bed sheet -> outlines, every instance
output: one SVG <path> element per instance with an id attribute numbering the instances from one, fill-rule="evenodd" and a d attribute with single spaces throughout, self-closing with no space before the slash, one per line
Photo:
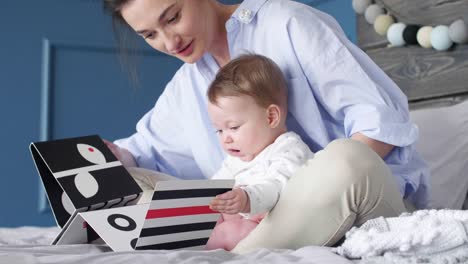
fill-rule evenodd
<path id="1" fill-rule="evenodd" d="M 216 263 L 226 263 L 230 264 L 243 263 L 287 263 L 348 264 L 353 262 L 333 253 L 326 247 L 309 246 L 296 250 L 271 250 L 263 249 L 244 255 L 239 255 L 221 250 L 208 251 L 180 250 L 175 251 L 153 250 L 126 252 L 113 252 L 105 245 L 68 245 L 54 246 L 48 245 L 59 231 L 59 228 L 22 227 L 20 228 L 0 228 L 0 263 L 22 263 L 26 264 L 59 263 L 84 263 L 88 264 L 103 263 L 111 263 L 115 264 L 124 263 L 136 263 L 140 264 L 149 263 L 156 263 L 160 264 L 169 263 L 203 263 L 207 264 Z"/>

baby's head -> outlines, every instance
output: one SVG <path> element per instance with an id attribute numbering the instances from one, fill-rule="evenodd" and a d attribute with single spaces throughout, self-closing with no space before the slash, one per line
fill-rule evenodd
<path id="1" fill-rule="evenodd" d="M 286 132 L 287 98 L 287 87 L 281 71 L 273 61 L 263 56 L 250 54 L 240 56 L 221 68 L 208 90 L 208 112 L 224 149 L 228 154 L 239 158 L 244 161 L 252 161 L 262 150 L 275 141 L 278 136 Z"/>

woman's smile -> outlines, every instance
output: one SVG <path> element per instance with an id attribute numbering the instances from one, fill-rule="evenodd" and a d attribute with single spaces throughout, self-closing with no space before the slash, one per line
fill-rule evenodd
<path id="1" fill-rule="evenodd" d="M 193 45 L 194 47 L 193 42 L 195 41 L 191 41 L 188 45 L 183 48 L 176 53 L 177 55 L 186 57 L 191 55 L 193 51 Z"/>

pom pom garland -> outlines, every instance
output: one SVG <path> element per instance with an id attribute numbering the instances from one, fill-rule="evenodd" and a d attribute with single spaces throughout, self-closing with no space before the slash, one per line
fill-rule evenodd
<path id="1" fill-rule="evenodd" d="M 419 45 L 424 48 L 433 48 L 439 51 L 444 51 L 448 50 L 455 44 L 464 44 L 468 43 L 468 16 L 457 19 L 447 26 L 445 25 L 408 25 L 398 21 L 382 7 L 370 0 L 352 0 L 352 6 L 355 12 L 360 15 L 364 15 L 365 20 L 374 27 L 375 32 L 382 36 L 386 36 L 389 43 L 393 46 L 400 47 L 406 45 Z"/>

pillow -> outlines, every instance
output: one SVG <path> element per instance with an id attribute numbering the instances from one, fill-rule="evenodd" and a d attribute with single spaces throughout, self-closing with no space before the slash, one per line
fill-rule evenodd
<path id="1" fill-rule="evenodd" d="M 442 208 L 461 209 L 467 196 L 468 188 L 468 101 L 466 101 L 455 105 L 414 110 L 410 112 L 411 119 L 418 125 L 420 136 L 416 147 L 422 156 L 429 165 L 431 174 L 430 179 L 431 185 L 431 189 L 429 205 L 433 208 Z"/>

